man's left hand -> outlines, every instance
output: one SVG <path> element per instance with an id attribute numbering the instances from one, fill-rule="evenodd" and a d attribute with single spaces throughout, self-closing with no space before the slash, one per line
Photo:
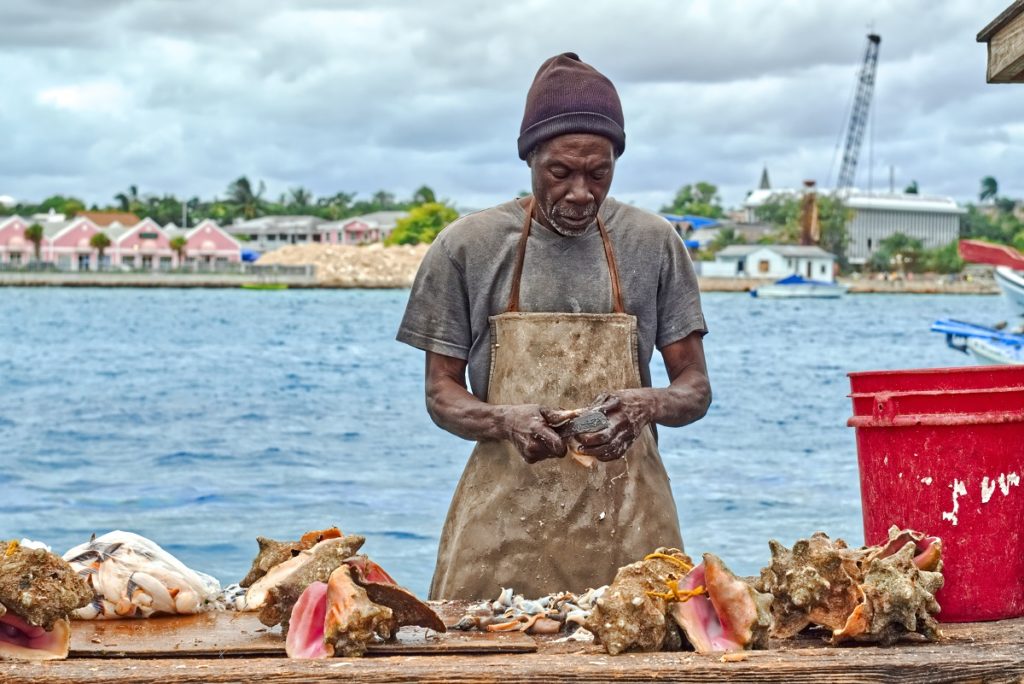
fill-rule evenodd
<path id="1" fill-rule="evenodd" d="M 599 395 L 592 406 L 608 418 L 610 426 L 598 432 L 577 434 L 576 439 L 580 444 L 579 453 L 597 458 L 602 461 L 609 461 L 622 458 L 643 429 L 651 420 L 652 410 L 649 400 L 640 392 L 629 390 L 623 390 L 615 393 Z"/>

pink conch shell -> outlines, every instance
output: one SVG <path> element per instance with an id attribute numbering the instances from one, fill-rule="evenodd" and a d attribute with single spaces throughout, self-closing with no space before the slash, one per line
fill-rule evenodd
<path id="1" fill-rule="evenodd" d="M 908 543 L 912 541 L 915 545 L 915 555 L 913 560 L 918 569 L 926 571 L 941 571 L 941 563 L 942 543 L 940 538 L 923 534 L 912 530 L 899 530 L 895 525 L 889 529 L 889 539 L 887 543 L 868 555 L 869 560 L 889 557 L 902 549 Z"/>
<path id="2" fill-rule="evenodd" d="M 67 618 L 59 618 L 54 620 L 50 631 L 28 623 L 12 613 L 0 614 L 0 659 L 29 660 L 54 660 L 67 658 L 69 652 L 71 628 Z"/>
<path id="3" fill-rule="evenodd" d="M 327 607 L 324 628 L 324 639 L 328 649 L 333 653 L 343 656 L 358 656 L 364 653 L 368 644 L 376 638 L 390 639 L 394 617 L 391 609 L 371 602 L 365 590 L 352 579 L 350 566 L 342 565 L 331 574 L 327 590 Z"/>
<path id="4" fill-rule="evenodd" d="M 687 639 L 699 653 L 745 650 L 755 648 L 766 648 L 771 620 L 769 613 L 770 595 L 757 592 L 749 585 L 729 571 L 719 558 L 709 553 L 704 555 L 704 562 L 692 570 L 679 585 L 680 590 L 692 591 L 705 586 L 705 593 L 671 605 L 670 613 L 682 629 Z"/>
<path id="5" fill-rule="evenodd" d="M 286 654 L 291 658 L 317 659 L 330 657 L 332 653 L 324 643 L 324 628 L 327 609 L 327 584 L 322 582 L 312 582 L 301 595 L 292 610 L 289 629 L 286 639 Z"/>

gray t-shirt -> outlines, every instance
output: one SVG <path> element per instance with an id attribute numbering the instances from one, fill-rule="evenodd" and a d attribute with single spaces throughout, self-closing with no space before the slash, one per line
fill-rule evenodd
<path id="1" fill-rule="evenodd" d="M 419 349 L 467 360 L 471 391 L 486 401 L 490 364 L 490 316 L 502 313 L 507 309 L 517 246 L 527 211 L 515 200 L 461 218 L 441 231 L 418 270 L 397 339 Z M 654 347 L 662 348 L 697 331 L 706 333 L 696 276 L 684 245 L 667 221 L 657 215 L 607 198 L 600 210 L 611 240 L 619 272 L 624 309 L 638 319 L 639 364 L 643 386 L 651 386 L 649 366 Z M 521 287 L 520 309 L 524 312 L 609 313 L 612 309 L 610 276 L 600 234 L 595 224 L 579 237 L 564 237 L 534 221 L 527 244 Z"/>

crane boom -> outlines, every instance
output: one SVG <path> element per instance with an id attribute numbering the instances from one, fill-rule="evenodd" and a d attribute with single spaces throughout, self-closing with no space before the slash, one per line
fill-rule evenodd
<path id="1" fill-rule="evenodd" d="M 862 67 L 860 72 L 856 94 L 851 112 L 837 188 L 851 188 L 854 184 L 858 158 L 866 127 L 873 93 L 880 40 L 880 36 L 873 33 L 867 36 L 868 42 Z"/>

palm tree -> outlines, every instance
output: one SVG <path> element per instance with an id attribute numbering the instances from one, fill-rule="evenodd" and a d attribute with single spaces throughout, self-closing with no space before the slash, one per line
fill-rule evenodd
<path id="1" fill-rule="evenodd" d="M 184 253 L 187 242 L 184 236 L 178 235 L 180 236 L 173 237 L 169 242 L 170 248 L 177 254 L 179 267 L 184 266 Z"/>
<path id="2" fill-rule="evenodd" d="M 293 188 L 289 191 L 290 197 L 289 205 L 298 208 L 304 208 L 313 204 L 313 197 L 311 192 L 305 188 L 300 186 Z"/>
<path id="3" fill-rule="evenodd" d="M 121 210 L 127 212 L 136 213 L 143 207 L 142 202 L 136 185 L 130 185 L 127 193 L 119 193 L 113 197 L 118 201 Z"/>
<path id="4" fill-rule="evenodd" d="M 249 219 L 255 218 L 262 208 L 264 204 L 262 196 L 266 189 L 264 182 L 260 181 L 258 190 L 254 191 L 251 183 L 246 176 L 242 176 L 228 186 L 228 199 L 240 209 L 244 218 Z"/>
<path id="5" fill-rule="evenodd" d="M 981 179 L 981 189 L 979 193 L 979 200 L 983 202 L 987 200 L 992 200 L 994 201 L 998 194 L 998 184 L 995 178 L 991 176 L 987 176 Z"/>
<path id="6" fill-rule="evenodd" d="M 103 259 L 105 251 L 111 244 L 111 241 L 105 233 L 101 232 L 97 232 L 89 239 L 89 245 L 98 252 L 98 261 L 97 268 L 101 270 L 103 266 Z"/>
<path id="7" fill-rule="evenodd" d="M 419 205 L 436 202 L 436 196 L 433 190 L 428 185 L 423 185 L 414 192 L 412 199 L 412 204 Z"/>
<path id="8" fill-rule="evenodd" d="M 912 180 L 910 184 L 905 188 L 904 193 L 907 194 L 919 194 L 919 188 L 918 184 L 916 180 Z"/>
<path id="9" fill-rule="evenodd" d="M 394 208 L 395 204 L 395 198 L 394 194 L 384 190 L 380 190 L 373 194 L 371 200 L 376 206 L 378 210 L 388 210 Z"/>
<path id="10" fill-rule="evenodd" d="M 41 245 L 44 235 L 44 229 L 39 223 L 33 223 L 24 230 L 24 238 L 32 243 L 34 247 L 34 260 L 37 262 L 41 260 Z"/>

